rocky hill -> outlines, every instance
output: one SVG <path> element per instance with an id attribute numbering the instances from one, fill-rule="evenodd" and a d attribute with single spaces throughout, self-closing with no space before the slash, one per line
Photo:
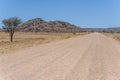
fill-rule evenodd
<path id="1" fill-rule="evenodd" d="M 77 32 L 81 30 L 80 27 L 74 25 L 67 22 L 59 21 L 51 21 L 47 22 L 40 18 L 34 18 L 36 19 L 32 19 L 27 21 L 20 25 L 17 29 L 17 31 L 26 32 Z"/>

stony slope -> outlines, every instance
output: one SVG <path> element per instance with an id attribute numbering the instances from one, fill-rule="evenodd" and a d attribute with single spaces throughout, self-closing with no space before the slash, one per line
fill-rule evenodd
<path id="1" fill-rule="evenodd" d="M 40 18 L 34 18 L 36 19 L 32 19 L 27 21 L 20 25 L 17 29 L 17 31 L 30 32 L 28 31 L 35 32 L 67 32 L 80 31 L 81 30 L 80 27 L 78 27 L 67 22 L 59 21 L 51 21 L 47 22 Z"/>

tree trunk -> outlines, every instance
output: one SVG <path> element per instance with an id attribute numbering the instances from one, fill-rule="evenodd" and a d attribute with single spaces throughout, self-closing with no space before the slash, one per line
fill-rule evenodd
<path id="1" fill-rule="evenodd" d="M 10 34 L 10 41 L 13 42 L 13 34 Z"/>

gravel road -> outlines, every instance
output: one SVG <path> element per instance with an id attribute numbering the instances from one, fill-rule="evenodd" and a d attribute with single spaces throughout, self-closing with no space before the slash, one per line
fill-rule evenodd
<path id="1" fill-rule="evenodd" d="M 31 48 L 3 56 L 0 57 L 0 80 L 120 80 L 120 43 L 113 39 L 105 36 L 103 34 L 97 33 L 92 33 L 84 36 L 80 36 L 73 38 L 51 43 L 31 47 Z"/>

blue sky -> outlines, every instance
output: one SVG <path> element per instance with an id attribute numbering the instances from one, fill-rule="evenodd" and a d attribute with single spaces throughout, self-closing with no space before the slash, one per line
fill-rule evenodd
<path id="1" fill-rule="evenodd" d="M 120 0 L 0 0 L 0 26 L 2 26 L 2 25 L 1 21 L 6 18 L 13 17 L 15 16 L 21 18 L 23 22 L 33 18 L 37 18 L 38 17 L 43 19 L 47 21 L 59 20 L 69 22 L 78 26 L 83 27 L 120 27 Z"/>

